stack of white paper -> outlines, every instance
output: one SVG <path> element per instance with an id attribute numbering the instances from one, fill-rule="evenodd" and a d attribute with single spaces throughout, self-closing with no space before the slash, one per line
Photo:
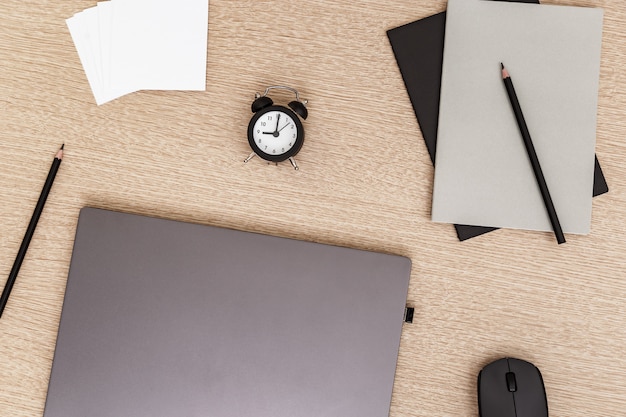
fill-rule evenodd
<path id="1" fill-rule="evenodd" d="M 192 90 L 201 91 L 205 89 L 208 21 L 208 0 L 112 0 L 97 3 L 97 6 L 78 13 L 66 21 L 97 104 L 102 104 L 126 94 L 140 90 Z"/>

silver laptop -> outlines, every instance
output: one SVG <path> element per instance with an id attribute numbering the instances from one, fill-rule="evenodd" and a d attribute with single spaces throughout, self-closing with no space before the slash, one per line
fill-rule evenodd
<path id="1" fill-rule="evenodd" d="M 325 245 L 227 229 L 145 217 L 85 207 L 80 214 L 54 358 L 44 417 L 388 417 L 412 262 L 404 257 Z"/>

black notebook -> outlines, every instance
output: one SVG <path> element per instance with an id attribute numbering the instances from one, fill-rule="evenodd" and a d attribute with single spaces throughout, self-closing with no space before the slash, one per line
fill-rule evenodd
<path id="1" fill-rule="evenodd" d="M 437 133 L 445 28 L 446 16 L 445 11 L 387 31 L 388 37 L 426 144 L 432 162 L 434 163 L 437 139 Z M 459 239 L 463 241 L 497 229 L 498 228 L 467 225 L 454 225 Z M 595 163 L 593 194 L 595 196 L 608 192 L 608 187 L 596 156 Z M 532 0 L 495 0 L 499 1 L 515 1 L 527 3 L 540 3 Z"/>

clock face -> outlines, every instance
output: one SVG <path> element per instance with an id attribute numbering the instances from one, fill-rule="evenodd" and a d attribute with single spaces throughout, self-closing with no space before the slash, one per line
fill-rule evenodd
<path id="1" fill-rule="evenodd" d="M 280 106 L 270 106 L 261 110 L 255 114 L 250 122 L 248 130 L 248 139 L 250 145 L 257 155 L 264 159 L 271 161 L 278 162 L 285 160 L 294 155 L 299 151 L 302 145 L 304 137 L 304 132 L 300 121 L 293 111 L 287 108 Z"/>

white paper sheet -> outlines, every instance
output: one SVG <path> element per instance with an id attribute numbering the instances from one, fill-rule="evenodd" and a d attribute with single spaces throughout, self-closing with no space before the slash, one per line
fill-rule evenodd
<path id="1" fill-rule="evenodd" d="M 88 9 L 65 20 L 73 40 L 90 86 L 97 104 L 102 104 L 106 101 L 103 96 L 102 91 L 102 86 L 100 74 L 100 70 L 97 66 L 97 60 L 95 56 L 98 52 L 93 49 L 92 34 L 89 29 L 97 25 L 97 21 L 90 20 L 97 16 Z"/>
<path id="2" fill-rule="evenodd" d="M 100 104 L 107 102 L 132 92 L 137 91 L 137 89 L 128 89 L 114 88 L 110 82 L 110 66 L 111 34 L 113 26 L 111 4 L 112 3 L 108 2 L 99 2 L 96 7 L 97 11 L 97 21 L 99 44 L 94 47 L 94 54 L 101 73 L 101 82 L 102 90 L 100 95 L 102 99 Z"/>
<path id="3" fill-rule="evenodd" d="M 114 29 L 112 33 L 111 65 L 111 83 L 119 87 L 137 87 L 141 89 L 166 90 L 204 90 L 206 83 L 206 66 L 208 11 L 208 0 L 112 0 L 113 9 Z"/>
<path id="4" fill-rule="evenodd" d="M 206 87 L 206 64 L 208 21 L 208 0 L 113 0 L 99 2 L 93 7 L 76 14 L 66 21 L 97 104 L 102 104 L 119 97 L 142 89 L 163 90 L 188 90 L 203 91 Z"/>

